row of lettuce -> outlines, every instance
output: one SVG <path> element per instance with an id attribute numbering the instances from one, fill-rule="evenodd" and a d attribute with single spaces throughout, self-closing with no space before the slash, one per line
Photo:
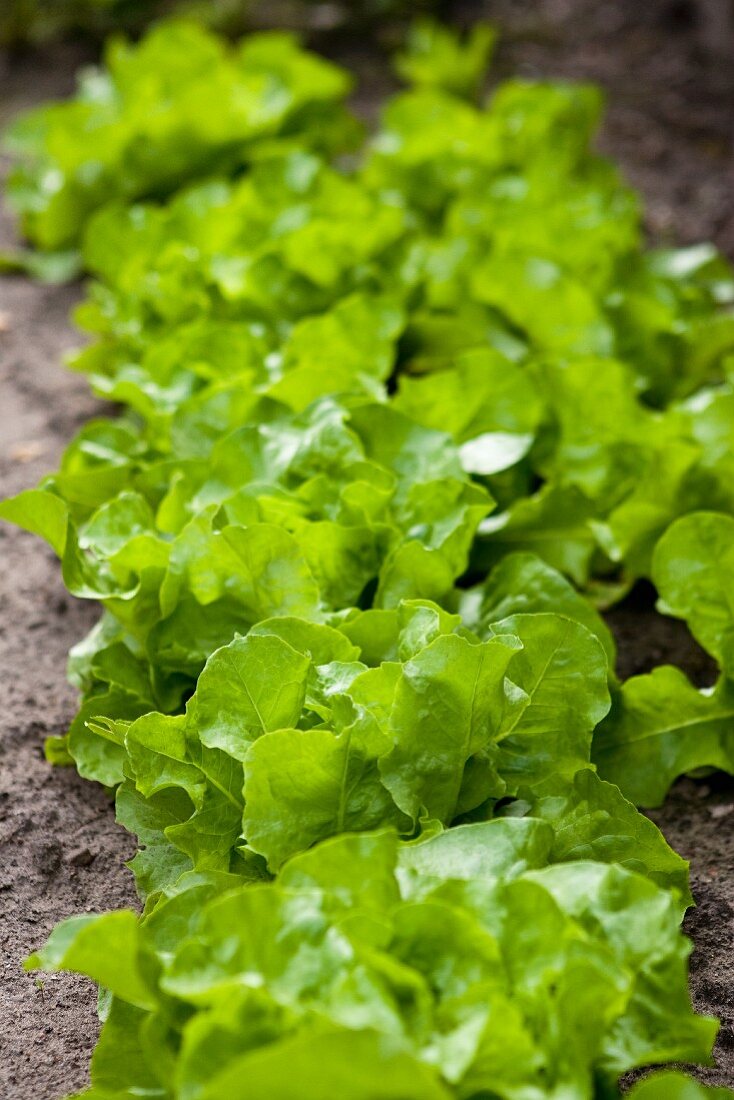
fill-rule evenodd
<path id="1" fill-rule="evenodd" d="M 481 108 L 474 102 L 494 36 L 482 27 L 463 43 L 441 28 L 419 27 L 397 64 L 412 88 L 389 100 L 367 145 L 348 107 L 349 76 L 280 33 L 257 36 L 231 48 L 189 23 L 156 28 L 139 46 L 113 45 L 105 70 L 86 75 L 76 100 L 37 111 L 16 124 L 12 138 L 23 159 L 9 186 L 43 270 L 83 265 L 94 277 L 77 319 L 95 338 L 71 363 L 124 412 L 86 425 L 42 486 L 1 504 L 0 515 L 44 537 L 58 554 L 68 590 L 105 606 L 99 625 L 72 651 L 68 670 L 83 699 L 67 737 L 48 742 L 49 757 L 116 791 L 117 817 L 141 842 L 132 865 L 145 910 L 67 920 L 29 965 L 77 969 L 101 983 L 104 1027 L 92 1064 L 91 1098 L 287 1098 L 362 1100 L 607 1100 L 626 1071 L 655 1063 L 708 1061 L 717 1025 L 691 1012 L 680 918 L 690 901 L 686 865 L 633 805 L 659 805 L 676 776 L 701 766 L 734 770 L 734 504 L 733 275 L 709 247 L 655 253 L 644 248 L 637 200 L 590 147 L 601 104 L 594 88 L 508 82 Z M 655 582 L 663 610 L 684 620 L 721 669 L 717 685 L 700 691 L 672 666 L 619 683 L 612 637 L 595 607 L 620 599 L 639 577 Z M 667 1072 L 635 1086 L 639 1100 L 731 1095 Z"/>

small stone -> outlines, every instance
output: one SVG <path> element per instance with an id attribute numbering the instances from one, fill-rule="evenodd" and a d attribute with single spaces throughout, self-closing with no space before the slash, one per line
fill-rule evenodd
<path id="1" fill-rule="evenodd" d="M 44 452 L 45 448 L 44 444 L 39 441 L 29 441 L 16 445 L 10 452 L 10 457 L 15 461 L 21 463 L 27 463 L 41 456 Z"/>
<path id="2" fill-rule="evenodd" d="M 88 866 L 93 862 L 94 856 L 89 848 L 85 847 L 76 850 L 69 855 L 67 862 L 75 867 L 84 867 Z"/>
<path id="3" fill-rule="evenodd" d="M 62 848 L 58 841 L 53 840 L 40 844 L 36 849 L 34 855 L 34 861 L 39 870 L 49 875 L 55 874 L 61 866 L 62 862 Z"/>

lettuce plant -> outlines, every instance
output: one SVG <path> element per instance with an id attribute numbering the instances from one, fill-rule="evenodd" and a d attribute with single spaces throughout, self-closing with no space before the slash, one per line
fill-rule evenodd
<path id="1" fill-rule="evenodd" d="M 108 989 L 103 1033 L 93 1061 L 91 1097 L 150 1096 L 292 1098 L 295 1077 L 299 1096 L 322 1100 L 337 1094 L 351 1100 L 506 1097 L 613 1095 L 618 1074 L 645 1062 L 704 1057 L 716 1025 L 691 1013 L 685 982 L 686 943 L 679 933 L 677 909 L 669 894 L 630 870 L 583 860 L 548 866 L 552 830 L 541 820 L 508 818 L 436 833 L 414 844 L 398 844 L 390 831 L 338 837 L 286 862 L 276 882 L 240 886 L 225 873 L 185 874 L 141 924 L 131 911 L 73 918 L 57 928 L 46 947 L 27 965 L 81 970 Z"/>
<path id="2" fill-rule="evenodd" d="M 26 232 L 45 249 L 59 249 L 76 243 L 85 221 L 96 208 L 109 202 L 172 193 L 187 179 L 218 170 L 235 171 L 256 154 L 258 144 L 283 140 L 295 129 L 301 144 L 318 148 L 351 127 L 340 105 L 351 84 L 346 74 L 324 60 L 302 51 L 288 34 L 257 35 L 233 49 L 192 23 L 180 22 L 153 29 L 136 49 L 114 38 L 107 48 L 105 68 L 83 76 L 75 101 L 34 111 L 12 127 L 12 146 L 33 162 L 30 175 L 21 167 L 9 182 L 10 196 L 22 213 Z"/>

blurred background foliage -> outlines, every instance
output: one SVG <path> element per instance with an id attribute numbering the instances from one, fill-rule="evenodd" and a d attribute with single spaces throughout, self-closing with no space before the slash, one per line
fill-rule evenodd
<path id="1" fill-rule="evenodd" d="M 98 40 L 115 30 L 135 35 L 153 21 L 174 12 L 192 17 L 208 26 L 227 34 L 238 34 L 248 29 L 265 25 L 288 26 L 298 29 L 328 31 L 373 25 L 384 20 L 400 20 L 420 14 L 439 13 L 445 5 L 439 0 L 345 0 L 330 2 L 317 0 L 177 0 L 0 0 L 0 45 L 18 49 L 68 37 Z"/>

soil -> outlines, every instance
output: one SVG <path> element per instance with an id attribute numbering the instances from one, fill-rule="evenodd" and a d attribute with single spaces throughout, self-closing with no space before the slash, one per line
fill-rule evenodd
<path id="1" fill-rule="evenodd" d="M 97 1030 L 94 990 L 86 980 L 63 975 L 45 978 L 42 986 L 20 969 L 20 958 L 42 941 L 57 921 L 70 914 L 136 904 L 132 879 L 122 863 L 133 853 L 132 840 L 117 827 L 105 792 L 79 779 L 72 770 L 49 767 L 43 758 L 43 738 L 63 732 L 75 708 L 63 671 L 67 650 L 94 622 L 95 608 L 71 599 L 63 590 L 55 558 L 37 539 L 4 526 L 0 530 L 0 804 L 0 943 L 3 969 L 0 1008 L 0 1093 L 8 1100 L 55 1100 L 83 1086 Z M 601 83 L 608 91 L 609 111 L 600 142 L 647 198 L 647 229 L 655 241 L 711 239 L 734 257 L 732 110 L 734 102 L 734 66 L 721 57 L 699 3 L 625 0 L 495 0 L 444 5 L 461 21 L 489 15 L 503 30 L 496 73 L 586 79 Z M 60 369 L 61 354 L 78 340 L 66 317 L 80 289 L 42 287 L 13 277 L 0 281 L 0 491 L 5 495 L 34 484 L 54 463 L 76 429 L 99 409 L 80 378 Z M 715 1065 L 695 1072 L 704 1081 L 734 1087 L 734 781 L 715 775 L 677 783 L 664 808 L 652 814 L 673 846 L 691 861 L 693 891 L 698 903 L 685 920 L 696 945 L 691 964 L 693 996 L 698 1009 L 722 1018 Z M 680 666 L 701 686 L 711 683 L 716 670 L 682 625 L 655 614 L 651 589 L 642 586 L 608 615 L 620 647 L 619 672 L 626 678 L 666 661 Z M 81 50 L 67 46 L 11 62 L 0 58 L 0 124 L 26 104 L 69 92 Z M 359 107 L 370 115 L 387 79 L 373 52 L 343 40 L 328 47 L 365 76 Z M 0 247 L 13 241 L 8 216 L 0 221 Z"/>

